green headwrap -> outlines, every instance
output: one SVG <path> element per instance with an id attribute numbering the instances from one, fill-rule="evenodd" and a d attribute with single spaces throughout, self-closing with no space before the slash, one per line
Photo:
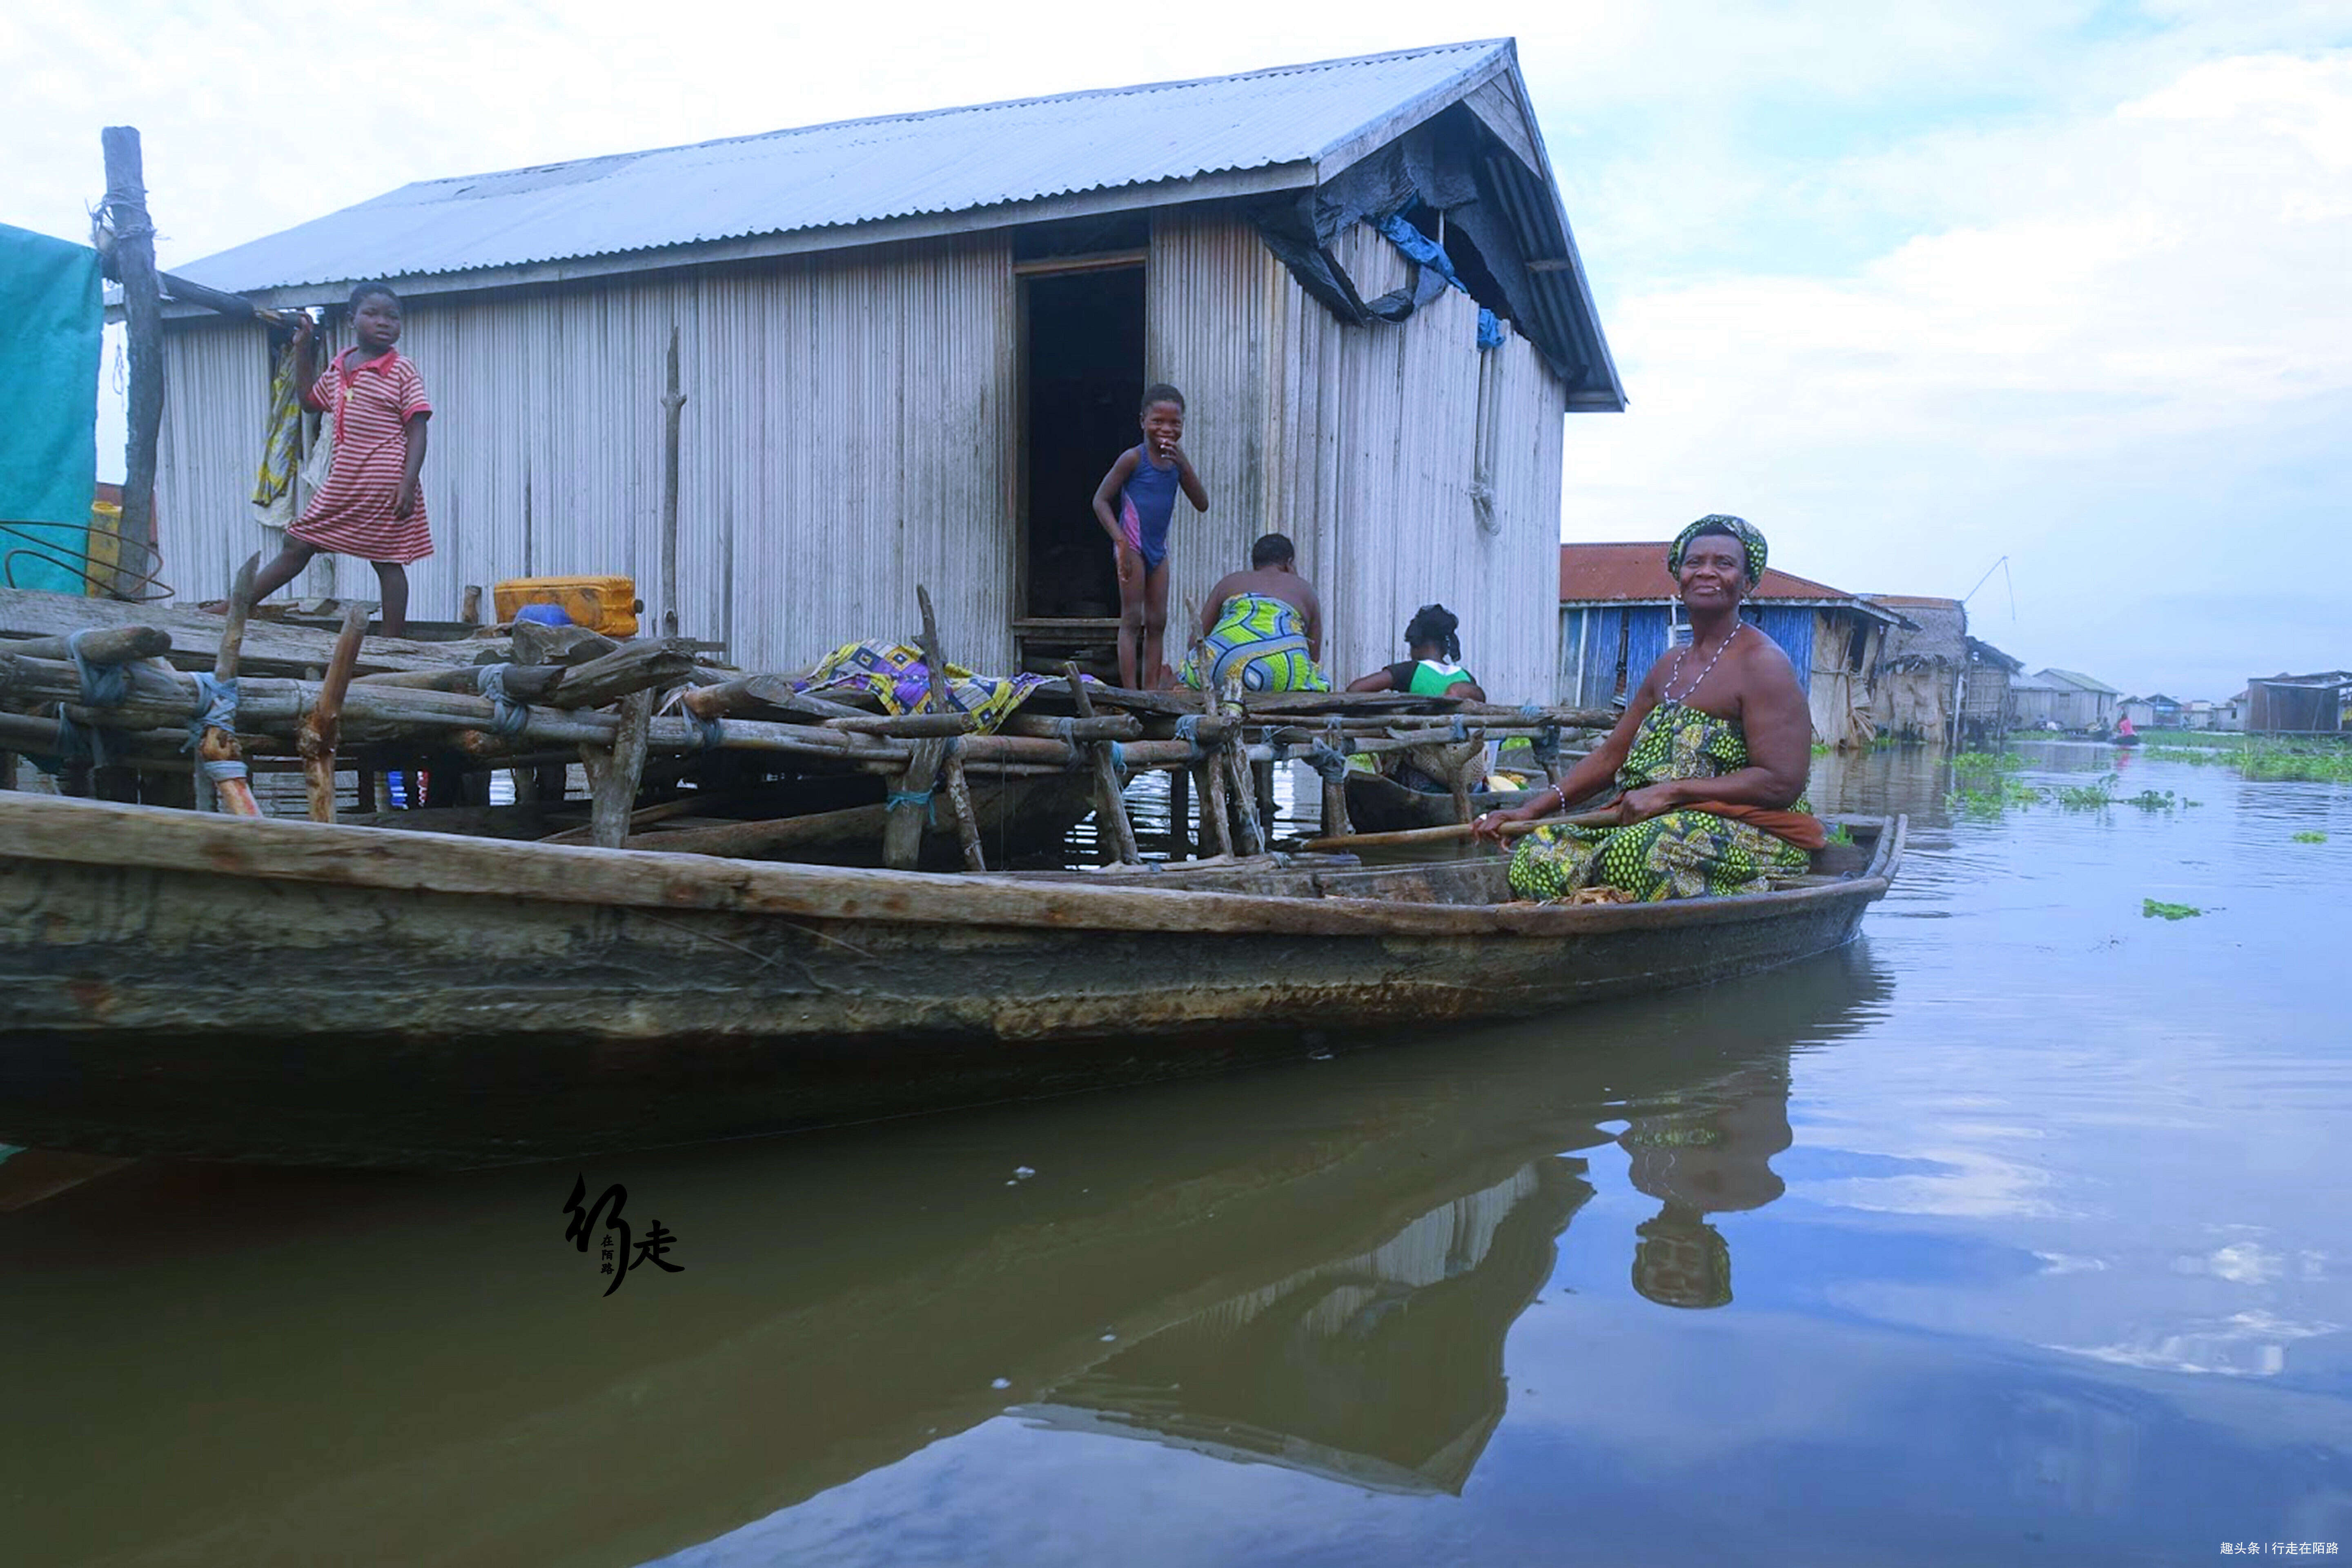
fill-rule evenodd
<path id="1" fill-rule="evenodd" d="M 1696 538 L 1709 534 L 1724 534 L 1740 542 L 1745 556 L 1747 583 L 1752 587 L 1759 582 L 1767 564 L 1768 544 L 1759 531 L 1741 518 L 1726 514 L 1709 514 L 1690 524 L 1675 538 L 1667 555 L 1668 573 L 1677 578 L 1687 545 Z"/>

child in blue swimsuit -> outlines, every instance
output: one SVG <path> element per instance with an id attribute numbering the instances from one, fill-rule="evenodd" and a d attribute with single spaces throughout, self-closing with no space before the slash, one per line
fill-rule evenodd
<path id="1" fill-rule="evenodd" d="M 1139 414 L 1144 442 L 1118 455 L 1092 499 L 1095 514 L 1114 544 L 1121 602 L 1118 666 L 1122 688 L 1170 685 L 1163 660 L 1167 595 L 1168 533 L 1179 489 L 1202 513 L 1209 508 L 1205 489 L 1181 447 L 1185 408 L 1182 394 L 1171 384 L 1154 384 L 1144 392 Z"/>

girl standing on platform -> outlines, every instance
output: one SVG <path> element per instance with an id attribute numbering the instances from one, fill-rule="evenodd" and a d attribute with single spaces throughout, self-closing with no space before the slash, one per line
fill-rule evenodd
<path id="1" fill-rule="evenodd" d="M 1121 602 L 1118 665 L 1122 687 L 1167 685 L 1163 658 L 1167 598 L 1168 533 L 1179 489 L 1200 513 L 1209 509 L 1205 489 L 1181 447 L 1185 411 L 1183 395 L 1171 384 L 1154 384 L 1144 392 L 1139 413 L 1144 442 L 1120 454 L 1098 487 L 1093 500 L 1094 513 L 1114 543 Z"/>
<path id="2" fill-rule="evenodd" d="M 362 556 L 374 566 L 382 589 L 381 636 L 404 636 L 408 585 L 404 566 L 433 553 L 419 479 L 432 409 L 416 369 L 394 349 L 402 328 L 401 301 L 385 284 L 361 284 L 349 300 L 356 344 L 337 356 L 302 395 L 306 408 L 333 415 L 333 446 L 329 478 L 288 531 L 286 547 L 256 577 L 251 598 L 257 604 L 286 584 L 320 551 Z M 297 380 L 310 381 L 313 357 L 311 322 L 304 314 L 296 326 Z"/>

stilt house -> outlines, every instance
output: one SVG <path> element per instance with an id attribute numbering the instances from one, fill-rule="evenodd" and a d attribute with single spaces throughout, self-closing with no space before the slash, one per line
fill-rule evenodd
<path id="1" fill-rule="evenodd" d="M 1664 561 L 1670 544 L 1659 542 L 1570 543 L 1559 547 L 1559 634 L 1557 699 L 1569 705 L 1604 707 L 1629 698 L 1660 654 L 1688 632 Z M 1902 616 L 1867 599 L 1769 567 L 1741 613 L 1786 651 L 1807 693 L 1815 740 L 1837 746 L 1867 746 L 1876 731 L 1874 704 L 1885 638 L 1891 629 L 1909 625 Z"/>
<path id="2" fill-rule="evenodd" d="M 1564 414 L 1624 404 L 1511 42 L 1504 40 L 844 123 L 414 184 L 173 271 L 274 305 L 339 307 L 354 281 L 383 278 L 407 300 L 404 340 L 436 405 L 425 484 L 438 553 L 415 573 L 417 616 L 454 616 L 464 585 L 529 574 L 629 573 L 656 623 L 673 595 L 684 633 L 723 638 L 740 664 L 779 668 L 853 638 L 908 633 L 916 584 L 929 584 L 951 658 L 999 669 L 1109 645 L 1118 605 L 1110 551 L 1089 507 L 1097 479 L 1138 437 L 1135 405 L 1147 382 L 1171 381 L 1191 401 L 1185 444 L 1212 497 L 1205 517 L 1181 505 L 1173 529 L 1171 623 L 1265 531 L 1288 532 L 1327 608 L 1326 663 L 1340 679 L 1394 658 L 1410 612 L 1430 599 L 1455 609 L 1489 691 L 1517 700 L 1550 687 Z M 269 542 L 247 506 L 263 433 L 271 352 L 261 330 L 187 312 L 172 321 L 159 516 L 172 576 L 184 595 L 220 595 L 237 560 Z M 676 331 L 683 363 L 677 583 L 660 583 L 665 354 Z M 340 590 L 372 596 L 365 563 L 342 561 Z"/>
<path id="3" fill-rule="evenodd" d="M 2014 710 L 2008 686 L 2022 664 L 1969 634 L 1966 606 L 1961 600 L 1925 595 L 1872 595 L 1869 600 L 1901 616 L 1906 623 L 1887 629 L 1877 678 L 1878 729 L 1896 740 L 1952 746 L 1997 741 L 2008 729 Z"/>

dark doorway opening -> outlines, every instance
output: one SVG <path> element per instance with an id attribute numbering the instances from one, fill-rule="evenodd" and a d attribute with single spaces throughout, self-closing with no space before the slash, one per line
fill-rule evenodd
<path id="1" fill-rule="evenodd" d="M 1118 612 L 1118 581 L 1110 543 L 1091 510 L 1094 489 L 1118 454 L 1139 440 L 1137 405 L 1145 380 L 1145 272 L 1141 265 L 1128 263 L 1077 270 L 1038 270 L 1023 277 L 1025 353 L 1022 616 L 1027 630 L 1078 636 L 1088 629 L 1075 626 L 1044 626 L 1040 622 L 1116 622 Z M 1108 625 L 1098 634 L 1107 645 L 1116 635 Z"/>

